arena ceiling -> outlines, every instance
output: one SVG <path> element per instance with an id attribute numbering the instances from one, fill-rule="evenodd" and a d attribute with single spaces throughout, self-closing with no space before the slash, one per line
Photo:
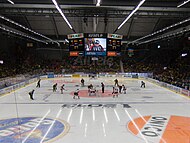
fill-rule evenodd
<path id="1" fill-rule="evenodd" d="M 124 35 L 126 41 L 132 41 L 147 35 L 153 33 L 166 27 L 179 22 L 190 18 L 190 2 L 186 4 L 179 8 L 176 7 L 185 0 L 146 0 L 144 4 L 140 7 L 138 11 L 134 13 L 132 17 L 124 24 L 122 28 L 118 30 L 117 28 L 122 22 L 138 4 L 141 0 L 101 0 L 100 6 L 96 7 L 96 0 L 57 0 L 57 2 L 60 6 L 63 12 L 72 26 L 73 30 L 69 28 L 69 27 L 63 19 L 51 0 L 11 0 L 15 3 L 14 5 L 10 4 L 7 0 L 0 0 L 0 15 L 10 19 L 31 29 L 46 36 L 50 37 L 56 40 L 58 39 L 62 39 L 65 35 L 75 33 L 115 33 Z M 0 21 L 1 26 L 7 26 L 14 29 L 20 30 L 13 25 L 1 19 Z M 186 27 L 190 25 L 189 21 L 169 30 L 173 30 Z"/>

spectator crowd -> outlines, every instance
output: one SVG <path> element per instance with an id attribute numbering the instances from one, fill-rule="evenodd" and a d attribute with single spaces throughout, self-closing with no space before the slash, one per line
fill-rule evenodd
<path id="1" fill-rule="evenodd" d="M 48 72 L 54 72 L 55 74 L 66 73 L 82 72 L 86 73 L 99 72 L 107 72 L 112 73 L 121 72 L 120 62 L 121 58 L 117 57 L 110 58 L 106 57 L 99 58 L 98 61 L 93 61 L 88 59 L 88 57 L 72 57 L 66 56 L 61 60 L 45 60 L 35 59 L 31 56 L 27 57 L 20 62 L 10 61 L 6 64 L 0 64 L 0 79 L 7 77 L 13 77 L 20 74 L 31 74 L 29 75 L 45 74 Z M 124 68 L 124 72 L 150 72 L 154 74 L 153 78 L 157 80 L 161 81 L 180 87 L 190 90 L 190 54 L 184 57 L 180 56 L 175 56 L 167 52 L 162 53 L 155 56 L 154 54 L 148 57 L 146 57 L 139 61 L 133 58 L 126 60 L 122 59 Z"/>

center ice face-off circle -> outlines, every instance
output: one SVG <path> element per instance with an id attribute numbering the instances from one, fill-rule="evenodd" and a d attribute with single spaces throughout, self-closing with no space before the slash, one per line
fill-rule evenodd
<path id="1" fill-rule="evenodd" d="M 152 142 L 161 143 L 189 143 L 190 135 L 190 117 L 177 116 L 171 115 L 157 115 L 153 116 L 146 116 L 134 119 L 134 122 L 130 121 L 127 126 L 128 130 L 136 136 L 148 141 Z M 135 126 L 134 124 L 135 122 Z M 138 126 L 138 130 L 137 128 Z"/>
<path id="2" fill-rule="evenodd" d="M 112 91 L 110 90 L 105 90 L 103 94 L 100 89 L 96 94 L 97 95 L 91 96 L 89 96 L 88 90 L 80 90 L 79 93 L 79 97 L 86 97 L 90 98 L 103 97 L 109 97 L 113 96 L 112 93 Z M 69 94 L 73 96 L 74 95 L 74 91 Z"/>
<path id="3" fill-rule="evenodd" d="M 51 141 L 62 135 L 66 134 L 67 133 L 69 129 L 69 124 L 64 121 L 55 120 L 50 118 L 45 118 L 42 120 L 38 117 L 25 117 L 21 118 L 12 118 L 8 119 L 0 120 L 0 142 L 4 142 L 8 143 L 12 142 L 16 143 L 25 142 L 31 142 L 35 143 L 43 141 L 44 142 Z M 50 126 L 52 128 L 49 130 Z"/>

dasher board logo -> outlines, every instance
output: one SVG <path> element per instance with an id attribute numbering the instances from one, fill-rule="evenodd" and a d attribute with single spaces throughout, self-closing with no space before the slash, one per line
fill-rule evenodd
<path id="1" fill-rule="evenodd" d="M 5 143 L 12 143 L 10 142 L 19 143 L 35 143 L 46 142 L 54 140 L 62 135 L 66 134 L 67 133 L 69 129 L 69 125 L 65 121 L 61 121 L 49 118 L 44 118 L 44 119 L 37 117 L 24 117 L 22 118 L 12 118 L 8 119 L 0 120 L 0 142 Z"/>
<path id="2" fill-rule="evenodd" d="M 169 115 L 157 115 L 153 116 L 146 116 L 137 118 L 132 121 L 129 122 L 127 126 L 129 131 L 133 133 L 135 136 L 139 137 L 148 142 L 159 143 L 190 143 L 190 117 L 179 116 Z"/>

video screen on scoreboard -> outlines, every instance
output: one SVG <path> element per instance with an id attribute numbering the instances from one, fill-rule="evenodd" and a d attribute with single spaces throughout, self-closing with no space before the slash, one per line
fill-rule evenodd
<path id="1" fill-rule="evenodd" d="M 84 38 L 85 48 L 85 55 L 88 56 L 106 56 L 107 50 L 107 39 L 105 38 Z"/>

